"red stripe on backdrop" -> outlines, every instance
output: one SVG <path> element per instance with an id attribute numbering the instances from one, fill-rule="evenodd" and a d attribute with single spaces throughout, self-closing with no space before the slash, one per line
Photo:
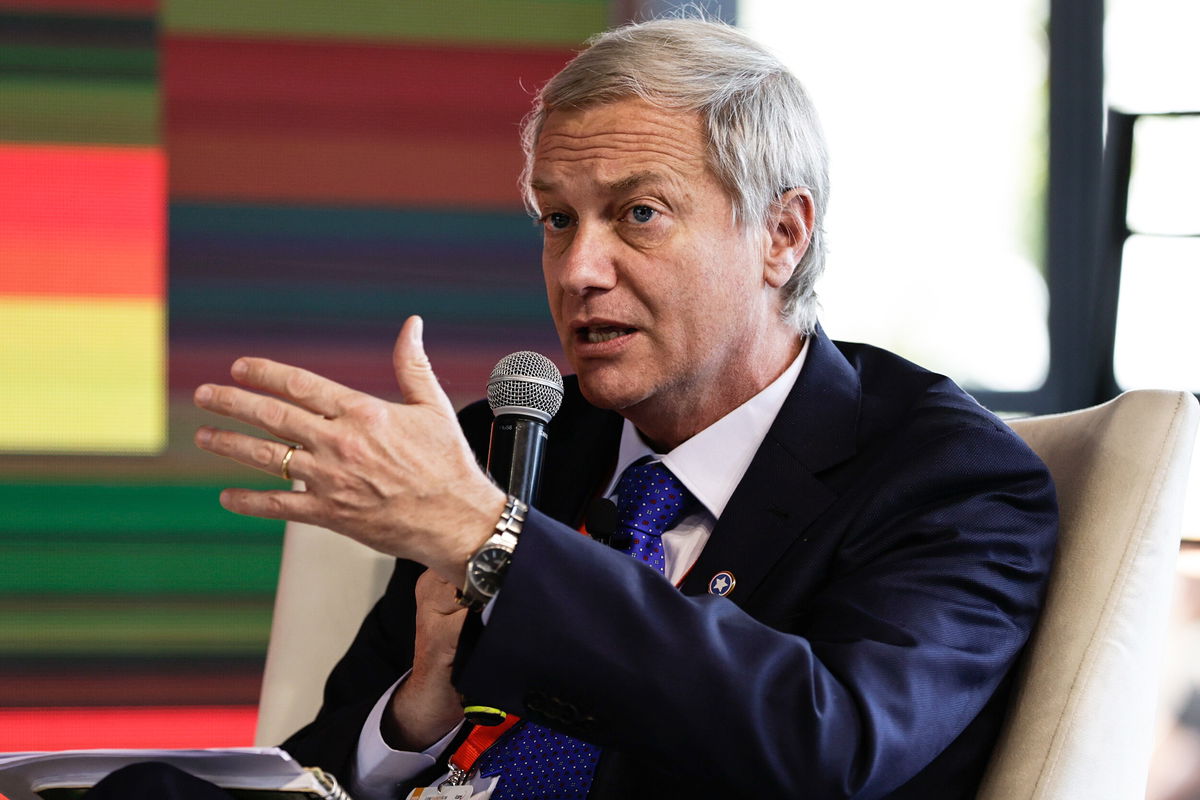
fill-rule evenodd
<path id="1" fill-rule="evenodd" d="M 0 752 L 100 748 L 190 748 L 252 746 L 258 710 L 253 706 L 215 706 L 209 707 L 56 708 L 34 708 L 0 709 Z"/>
<path id="2" fill-rule="evenodd" d="M 167 132 L 219 129 L 266 131 L 349 132 L 368 135 L 405 133 L 432 136 L 443 134 L 496 134 L 515 140 L 516 125 L 528 110 L 533 93 L 572 56 L 564 49 L 494 48 L 335 42 L 303 42 L 262 39 L 229 40 L 170 35 L 164 39 L 162 75 Z"/>
<path id="3" fill-rule="evenodd" d="M 522 207 L 517 182 L 523 159 L 514 125 L 503 139 L 461 136 L 457 138 L 337 136 L 298 131 L 290 133 L 228 132 L 213 134 L 173 132 L 166 141 L 171 160 L 170 193 L 172 200 L 235 200 L 255 202 L 298 202 L 436 206 L 515 210 Z"/>
<path id="4" fill-rule="evenodd" d="M 88 296 L 157 297 L 163 296 L 166 210 L 166 173 L 163 152 L 157 148 L 0 145 L 0 265 L 0 294 Z"/>

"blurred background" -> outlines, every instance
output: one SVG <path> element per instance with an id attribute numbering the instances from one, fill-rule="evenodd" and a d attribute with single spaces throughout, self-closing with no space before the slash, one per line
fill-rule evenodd
<path id="1" fill-rule="evenodd" d="M 479 397 L 492 364 L 513 349 L 559 352 L 541 292 L 538 232 L 520 207 L 518 126 L 533 93 L 593 32 L 674 6 L 647 0 L 360 0 L 0 0 L 0 751 L 76 747 L 221 746 L 251 743 L 283 524 L 228 515 L 215 502 L 221 487 L 282 485 L 197 451 L 190 440 L 201 419 L 189 400 L 197 383 L 224 380 L 234 358 L 250 353 L 301 365 L 364 391 L 395 398 L 389 350 L 404 317 L 422 313 L 432 361 L 456 405 Z M 1131 387 L 1200 389 L 1200 363 L 1192 355 L 1200 281 L 1200 117 L 1176 113 L 1200 110 L 1200 4 L 1186 0 L 1019 0 L 1002 3 L 773 0 L 699 3 L 769 45 L 802 77 L 821 113 L 833 156 L 828 273 L 820 286 L 824 327 L 833 337 L 878 343 L 959 380 L 987 406 L 1005 414 L 1044 413 L 1092 405 Z M 1178 622 L 1154 797 L 1191 797 L 1187 765 L 1200 756 L 1200 701 L 1194 691 L 1193 554 L 1185 543 Z M 1190 510 L 1184 535 L 1200 538 L 1200 519 Z"/>

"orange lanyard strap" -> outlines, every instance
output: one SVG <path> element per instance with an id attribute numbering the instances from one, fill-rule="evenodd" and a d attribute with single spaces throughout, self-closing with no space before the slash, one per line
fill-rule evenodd
<path id="1" fill-rule="evenodd" d="M 470 773 L 479 757 L 496 742 L 499 738 L 520 720 L 516 715 L 508 714 L 502 722 L 493 726 L 476 725 L 467 737 L 450 758 L 449 762 L 451 767 L 463 773 Z"/>

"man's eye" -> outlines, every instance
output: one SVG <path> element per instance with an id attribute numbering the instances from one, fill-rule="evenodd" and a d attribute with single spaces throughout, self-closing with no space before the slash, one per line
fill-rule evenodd
<path id="1" fill-rule="evenodd" d="M 566 214 L 558 212 L 553 212 L 546 215 L 543 219 L 544 224 L 548 227 L 557 230 L 561 230 L 567 228 L 571 222 L 571 218 Z"/>
<path id="2" fill-rule="evenodd" d="M 632 220 L 638 223 L 646 223 L 652 220 L 658 212 L 654 209 L 645 205 L 638 205 L 630 208 L 629 215 Z"/>

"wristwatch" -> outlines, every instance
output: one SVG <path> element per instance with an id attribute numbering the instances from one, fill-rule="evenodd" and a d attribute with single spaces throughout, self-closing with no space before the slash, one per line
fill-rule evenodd
<path id="1" fill-rule="evenodd" d="M 465 583 L 457 598 L 459 603 L 471 611 L 481 611 L 498 592 L 512 557 L 529 507 L 522 501 L 510 495 L 492 534 L 468 560 Z"/>

